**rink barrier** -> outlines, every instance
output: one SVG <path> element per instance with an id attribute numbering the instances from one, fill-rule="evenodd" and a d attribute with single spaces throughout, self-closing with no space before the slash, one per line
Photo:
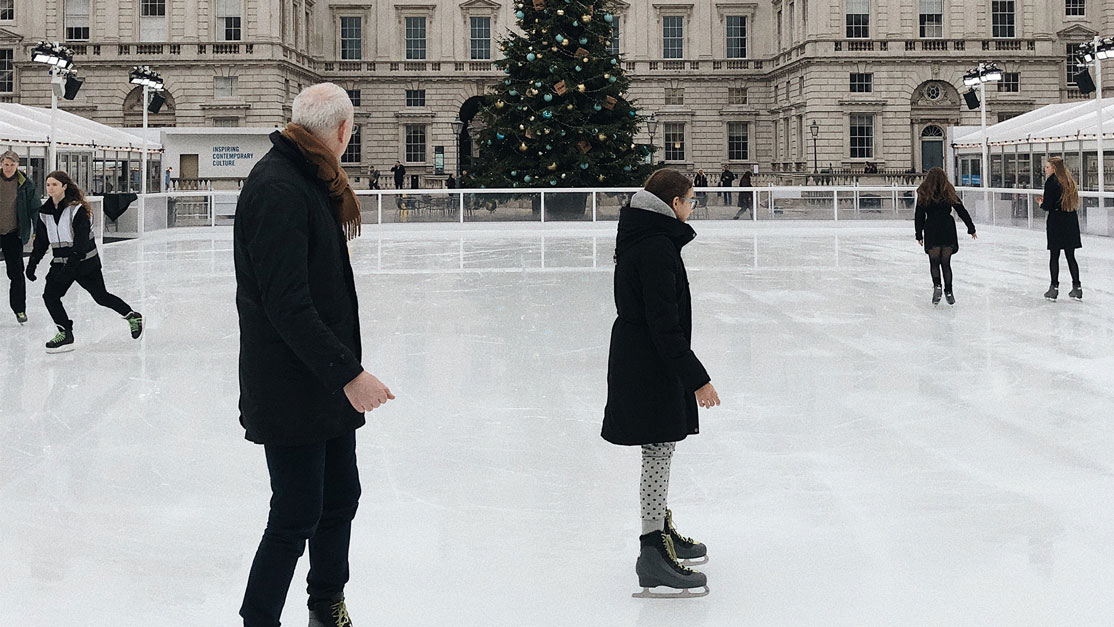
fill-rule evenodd
<path id="1" fill-rule="evenodd" d="M 357 190 L 365 224 L 432 223 L 588 223 L 617 221 L 620 209 L 638 188 L 568 188 L 549 190 L 531 189 L 403 190 Z M 834 222 L 862 220 L 913 221 L 917 188 L 910 186 L 796 186 L 792 187 L 698 188 L 693 220 L 806 221 Z M 233 223 L 239 190 L 204 190 L 148 194 L 132 205 L 117 221 L 105 220 L 100 197 L 89 197 L 95 212 L 95 227 L 98 241 L 139 238 L 145 233 L 186 226 L 225 226 Z M 1035 201 L 1041 190 L 961 187 L 957 189 L 976 224 L 1043 230 L 1043 212 Z M 1114 193 L 1082 192 L 1080 215 L 1083 234 L 1114 237 Z M 751 194 L 743 211 L 739 205 L 741 192 Z"/>

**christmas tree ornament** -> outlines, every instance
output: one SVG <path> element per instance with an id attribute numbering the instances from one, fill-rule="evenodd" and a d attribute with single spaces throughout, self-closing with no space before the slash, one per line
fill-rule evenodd
<path id="1" fill-rule="evenodd" d="M 611 75 L 609 73 L 605 73 L 602 78 L 609 79 L 611 78 Z"/>
<path id="2" fill-rule="evenodd" d="M 582 169 L 587 169 L 589 166 L 590 165 L 586 162 L 581 162 L 578 166 Z"/>
<path id="3" fill-rule="evenodd" d="M 547 150 L 545 151 L 550 151 L 553 149 L 551 145 L 549 144 L 547 144 L 545 148 Z"/>
<path id="4" fill-rule="evenodd" d="M 612 58 L 610 61 L 611 65 L 616 66 L 614 65 L 618 65 L 618 61 L 616 58 Z"/>
<path id="5" fill-rule="evenodd" d="M 586 140 L 580 140 L 577 145 L 581 152 L 585 154 L 591 150 L 591 144 Z"/>
<path id="6" fill-rule="evenodd" d="M 608 95 L 605 99 L 605 107 L 609 110 L 613 110 L 618 101 L 615 97 Z"/>
<path id="7" fill-rule="evenodd" d="M 609 83 L 613 83 L 617 82 L 617 78 L 614 76 L 610 76 L 612 77 L 608 78 Z"/>
<path id="8" fill-rule="evenodd" d="M 547 128 L 544 128 L 543 130 L 543 134 L 548 135 L 551 133 L 551 129 Z"/>
<path id="9" fill-rule="evenodd" d="M 562 173 L 560 177 L 562 180 L 566 179 L 567 175 L 566 173 Z"/>
<path id="10" fill-rule="evenodd" d="M 592 16 L 589 14 L 585 14 L 581 16 L 581 21 L 586 24 L 590 23 L 592 20 Z"/>
<path id="11" fill-rule="evenodd" d="M 605 175 L 602 174 L 598 176 L 598 181 L 600 182 L 604 182 L 606 179 Z"/>
<path id="12" fill-rule="evenodd" d="M 575 57 L 582 58 L 586 63 L 589 53 L 587 50 L 581 47 L 576 50 L 574 54 Z"/>
<path id="13" fill-rule="evenodd" d="M 530 139 L 535 139 L 536 135 L 533 129 L 527 129 L 525 132 L 525 136 Z"/>
<path id="14" fill-rule="evenodd" d="M 501 141 L 505 139 L 505 135 L 502 133 L 497 133 L 496 136 L 497 139 Z"/>
<path id="15" fill-rule="evenodd" d="M 575 109 L 574 105 L 570 103 L 570 104 L 567 105 L 567 110 L 571 111 Z"/>
<path id="16" fill-rule="evenodd" d="M 581 72 L 582 71 L 582 67 L 580 65 L 576 65 L 575 67 L 575 71 L 577 72 Z"/>
<path id="17" fill-rule="evenodd" d="M 505 102 L 501 100 L 498 100 L 495 104 L 496 109 L 503 109 L 505 106 Z"/>
<path id="18" fill-rule="evenodd" d="M 552 94 L 547 93 L 543 95 L 543 100 L 546 102 L 551 102 L 553 98 Z"/>
<path id="19" fill-rule="evenodd" d="M 556 171 L 557 167 L 557 166 L 556 162 L 551 162 L 546 168 L 550 171 Z"/>
<path id="20" fill-rule="evenodd" d="M 518 95 L 518 94 L 517 90 L 512 89 L 508 91 L 508 95 L 513 97 Z"/>
<path id="21" fill-rule="evenodd" d="M 525 15 L 523 11 L 518 11 L 515 13 L 515 17 L 519 20 L 525 19 Z"/>
<path id="22" fill-rule="evenodd" d="M 560 43 L 562 46 L 567 47 L 569 44 L 569 40 L 567 39 L 566 39 Z"/>
<path id="23" fill-rule="evenodd" d="M 557 183 L 556 179 L 550 179 L 549 182 L 551 186 L 556 186 L 557 184 Z"/>
<path id="24" fill-rule="evenodd" d="M 525 126 L 522 124 L 519 125 L 519 130 L 525 131 Z"/>
<path id="25" fill-rule="evenodd" d="M 546 0 L 533 0 L 533 5 L 535 10 L 544 10 L 546 7 Z"/>
<path id="26" fill-rule="evenodd" d="M 632 110 L 628 112 L 629 116 L 629 117 L 634 118 L 636 117 L 636 112 Z"/>
<path id="27" fill-rule="evenodd" d="M 525 143 L 521 143 L 519 147 L 519 150 L 523 152 L 524 152 L 529 149 L 528 148 L 528 147 Z"/>
<path id="28" fill-rule="evenodd" d="M 627 165 L 623 167 L 625 172 L 630 172 L 632 169 L 633 168 L 629 165 Z"/>
<path id="29" fill-rule="evenodd" d="M 513 177 L 517 177 L 517 173 L 518 174 L 516 170 L 512 170 L 510 173 L 510 176 Z"/>
<path id="30" fill-rule="evenodd" d="M 614 21 L 614 17 L 612 14 L 608 13 L 604 15 L 604 21 L 610 24 Z"/>
<path id="31" fill-rule="evenodd" d="M 541 81 L 536 81 L 534 84 L 535 87 L 538 88 L 542 87 L 542 85 Z"/>
<path id="32" fill-rule="evenodd" d="M 555 40 L 559 43 L 560 43 L 566 40 L 565 39 L 563 35 L 560 34 L 556 35 Z"/>
<path id="33" fill-rule="evenodd" d="M 593 110 L 597 112 L 601 111 L 602 107 L 599 103 L 593 105 Z"/>
<path id="34" fill-rule="evenodd" d="M 535 53 L 531 52 L 532 53 L 528 53 L 526 57 L 528 61 L 532 61 L 531 62 L 535 61 L 537 57 Z"/>
<path id="35" fill-rule="evenodd" d="M 565 13 L 564 9 L 558 9 L 556 13 L 557 13 L 558 16 L 564 16 L 565 14 Z"/>
<path id="36" fill-rule="evenodd" d="M 603 133 L 597 134 L 597 138 L 602 142 L 607 140 L 607 135 Z"/>
<path id="37" fill-rule="evenodd" d="M 567 92 L 567 88 L 566 84 L 564 80 L 562 80 L 554 85 L 554 89 L 557 94 L 563 96 Z"/>
<path id="38" fill-rule="evenodd" d="M 524 183 L 528 183 L 532 182 L 533 178 L 531 175 L 526 175 L 523 177 Z"/>
<path id="39" fill-rule="evenodd" d="M 579 41 L 579 44 L 583 46 L 583 45 L 587 45 L 588 41 L 589 40 L 585 37 L 581 37 Z"/>
<path id="40" fill-rule="evenodd" d="M 512 79 L 508 78 L 504 80 L 504 84 L 508 86 L 510 85 L 512 81 L 510 80 Z"/>
<path id="41" fill-rule="evenodd" d="M 551 119 L 552 117 L 552 112 L 546 109 L 543 113 L 543 117 L 547 119 Z"/>
<path id="42" fill-rule="evenodd" d="M 537 55 L 537 59 L 539 59 L 539 60 L 543 58 L 543 54 L 540 52 L 538 52 Z"/>
<path id="43" fill-rule="evenodd" d="M 584 93 L 586 90 L 586 85 L 581 83 L 577 85 L 577 88 L 578 92 Z"/>

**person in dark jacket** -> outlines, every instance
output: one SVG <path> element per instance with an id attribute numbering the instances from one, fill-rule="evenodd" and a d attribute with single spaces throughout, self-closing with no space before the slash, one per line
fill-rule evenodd
<path id="1" fill-rule="evenodd" d="M 746 211 L 753 210 L 753 192 L 748 191 L 739 192 L 738 210 L 733 219 L 740 219 Z M 749 188 L 753 186 L 752 181 L 752 175 L 751 171 L 745 171 L 740 175 L 739 187 L 745 188 Z"/>
<path id="2" fill-rule="evenodd" d="M 28 261 L 26 276 L 31 282 L 36 280 L 36 267 L 45 255 L 48 248 L 53 252 L 43 296 L 47 309 L 57 328 L 57 334 L 45 344 L 47 353 L 67 352 L 74 349 L 73 321 L 69 319 L 61 300 L 74 283 L 87 290 L 97 304 L 112 309 L 128 322 L 132 338 L 139 338 L 143 329 L 143 317 L 121 299 L 107 291 L 102 272 L 102 265 L 92 232 L 91 209 L 82 191 L 64 171 L 54 171 L 46 177 L 47 200 L 40 208 L 33 249 Z"/>
<path id="3" fill-rule="evenodd" d="M 271 136 L 272 148 L 253 168 L 239 198 L 234 226 L 234 255 L 240 335 L 240 419 L 247 439 L 264 446 L 272 493 L 267 524 L 252 565 L 241 610 L 245 627 L 277 627 L 294 571 L 308 540 L 310 566 L 308 588 L 311 627 L 350 625 L 343 593 L 350 574 L 348 556 L 351 528 L 361 490 L 357 469 L 355 430 L 365 423 L 364 414 L 394 398 L 387 386 L 361 367 L 361 343 L 356 290 L 346 242 L 360 233 L 360 206 L 339 163 L 351 135 L 354 109 L 344 89 L 326 82 L 306 88 L 293 102 L 293 122 Z"/>
<path id="4" fill-rule="evenodd" d="M 930 169 L 917 191 L 917 203 L 915 211 L 915 237 L 930 259 L 930 272 L 934 286 L 932 304 L 937 306 L 943 293 L 949 305 L 954 305 L 953 276 L 950 259 L 959 249 L 955 220 L 952 216 L 952 210 L 963 220 L 972 239 L 977 239 L 976 230 L 970 215 L 963 205 L 944 171 L 938 167 Z M 941 273 L 943 282 L 941 287 Z"/>
<path id="5" fill-rule="evenodd" d="M 733 183 L 737 178 L 734 172 L 731 171 L 728 165 L 724 165 L 724 169 L 721 173 L 719 183 L 720 187 L 731 187 Z M 725 206 L 731 206 L 732 202 L 732 192 L 728 191 L 725 191 L 720 193 L 721 200 L 725 203 Z"/>
<path id="6" fill-rule="evenodd" d="M 1083 295 L 1078 264 L 1074 250 L 1082 247 L 1079 220 L 1077 210 L 1080 203 L 1077 184 L 1061 158 L 1053 157 L 1045 163 L 1044 170 L 1047 177 L 1045 182 L 1043 195 L 1037 197 L 1041 209 L 1046 211 L 1046 229 L 1047 247 L 1050 252 L 1049 264 L 1051 283 L 1049 290 L 1045 294 L 1046 298 L 1054 301 L 1058 295 L 1059 262 L 1060 252 L 1065 253 L 1074 288 L 1068 293 L 1071 298 L 1081 300 Z"/>
<path id="7" fill-rule="evenodd" d="M 707 547 L 677 533 L 666 500 L 670 465 L 676 442 L 699 432 L 697 408 L 719 406 L 719 398 L 704 367 L 691 349 L 691 296 L 681 250 L 696 234 L 686 222 L 692 212 L 693 186 L 682 173 L 669 169 L 656 171 L 620 212 L 615 256 L 616 264 L 614 283 L 617 318 L 612 328 L 607 379 L 607 398 L 601 437 L 614 444 L 642 446 L 641 506 L 642 518 L 641 552 L 635 567 L 643 588 L 662 586 L 685 589 L 706 586 L 706 576 L 678 564 L 677 559 L 705 557 Z"/>
<path id="8" fill-rule="evenodd" d="M 403 189 L 404 179 L 406 172 L 406 167 L 396 160 L 396 164 L 390 169 L 393 174 L 395 187 L 397 189 Z"/>
<path id="9" fill-rule="evenodd" d="M 705 188 L 709 186 L 708 178 L 702 169 L 699 169 L 693 180 L 693 186 L 697 188 Z M 705 192 L 696 192 L 694 196 L 698 204 L 704 203 L 707 193 Z"/>
<path id="10" fill-rule="evenodd" d="M 23 250 L 35 231 L 40 203 L 35 185 L 25 173 L 19 170 L 19 154 L 9 150 L 0 155 L 0 252 L 4 260 L 9 281 L 9 303 L 18 323 L 22 325 L 27 322 L 26 307 L 26 286 Z"/>

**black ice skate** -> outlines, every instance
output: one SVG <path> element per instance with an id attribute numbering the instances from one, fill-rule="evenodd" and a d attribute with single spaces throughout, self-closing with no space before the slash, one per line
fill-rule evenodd
<path id="1" fill-rule="evenodd" d="M 942 287 L 937 285 L 938 286 L 934 286 L 933 294 L 932 299 L 932 303 L 934 306 L 939 304 L 942 296 Z"/>
<path id="2" fill-rule="evenodd" d="M 1076 300 L 1082 300 L 1083 294 L 1081 284 L 1075 283 L 1072 288 L 1069 292 L 1069 297 Z"/>
<path id="3" fill-rule="evenodd" d="M 950 305 L 955 305 L 955 299 L 953 294 L 951 290 L 945 291 L 944 295 L 946 302 Z"/>
<path id="4" fill-rule="evenodd" d="M 72 331 L 57 325 L 58 333 L 49 341 L 45 345 L 47 353 L 55 353 L 66 352 L 74 350 L 74 339 Z"/>
<path id="5" fill-rule="evenodd" d="M 15 314 L 17 321 L 21 326 L 25 324 L 28 320 L 27 316 L 25 312 L 16 312 Z"/>
<path id="6" fill-rule="evenodd" d="M 309 620 L 308 627 L 352 627 L 353 624 L 348 615 L 344 599 L 341 598 L 336 601 L 324 601 L 316 603 L 310 606 Z"/>
<path id="7" fill-rule="evenodd" d="M 128 321 L 132 338 L 135 339 L 139 338 L 143 329 L 143 319 L 142 315 L 136 312 L 132 311 L 124 317 Z"/>
<path id="8" fill-rule="evenodd" d="M 1058 296 L 1058 284 L 1051 284 L 1049 289 L 1044 295 L 1045 298 L 1051 301 L 1055 301 Z"/>
<path id="9" fill-rule="evenodd" d="M 708 559 L 707 554 L 707 548 L 704 544 L 679 534 L 673 524 L 671 510 L 667 509 L 666 513 L 665 526 L 664 531 L 670 535 L 674 548 L 677 559 L 686 561 L 686 565 L 707 563 Z"/>
<path id="10" fill-rule="evenodd" d="M 708 592 L 706 575 L 688 568 L 678 563 L 670 533 L 663 531 L 656 531 L 640 536 L 641 551 L 636 563 L 636 571 L 642 591 L 631 595 L 636 598 L 682 598 L 707 596 Z M 664 587 L 673 589 L 667 592 L 657 592 L 650 589 Z M 703 590 L 693 591 L 695 587 Z"/>

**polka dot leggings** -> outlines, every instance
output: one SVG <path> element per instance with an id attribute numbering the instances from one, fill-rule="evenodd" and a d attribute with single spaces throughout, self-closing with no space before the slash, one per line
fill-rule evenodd
<path id="1" fill-rule="evenodd" d="M 642 445 L 642 463 L 640 487 L 642 525 L 644 534 L 663 529 L 665 522 L 671 461 L 676 446 L 676 442 Z"/>

